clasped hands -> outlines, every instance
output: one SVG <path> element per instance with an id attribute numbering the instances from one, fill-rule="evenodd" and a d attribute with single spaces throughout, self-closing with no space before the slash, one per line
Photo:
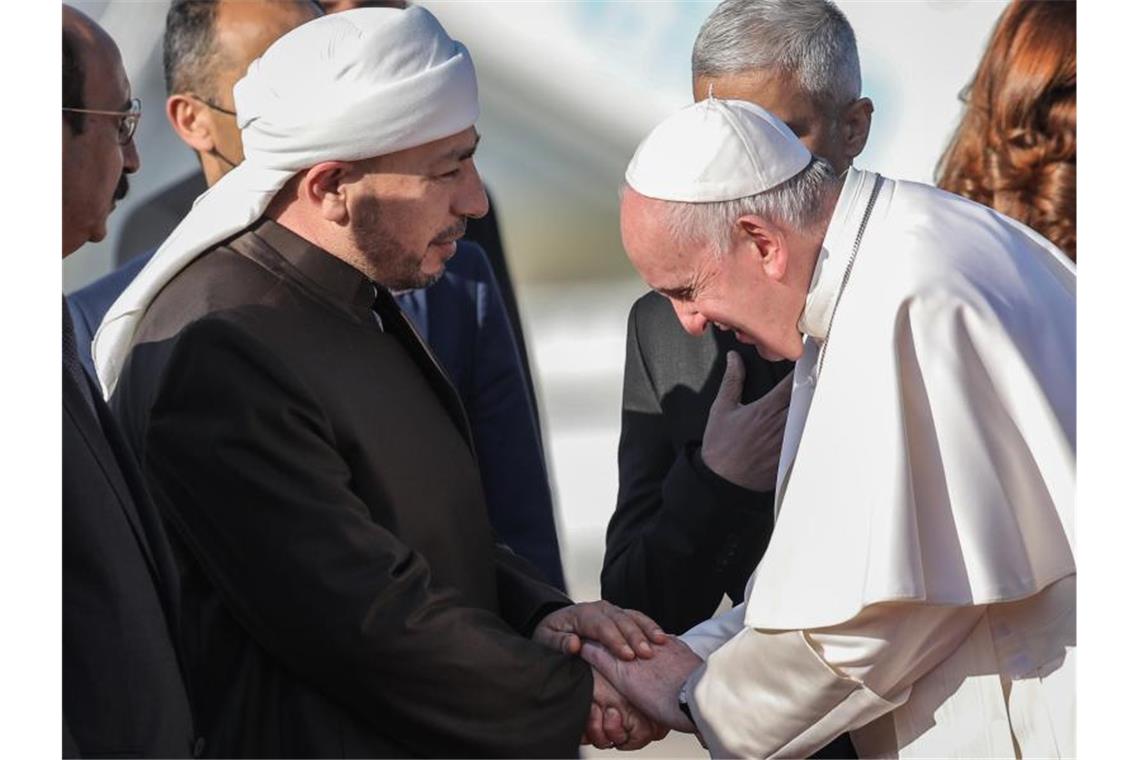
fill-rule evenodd
<path id="1" fill-rule="evenodd" d="M 613 747 L 624 750 L 638 749 L 665 736 L 672 729 L 695 733 L 695 727 L 678 707 L 677 696 L 688 675 L 703 662 L 678 639 L 668 635 L 649 617 L 635 610 L 625 610 L 603 601 L 568 606 L 546 616 L 534 630 L 533 640 L 568 654 L 579 655 L 592 665 L 594 679 L 593 700 L 581 741 L 602 749 Z"/>
<path id="2" fill-rule="evenodd" d="M 535 640 L 569 654 L 579 655 L 593 666 L 594 683 L 593 702 L 581 741 L 601 748 L 638 749 L 662 737 L 672 729 L 695 733 L 696 727 L 680 708 L 677 698 L 686 680 L 703 661 L 682 642 L 666 633 L 647 616 L 634 610 L 624 610 L 604 601 L 569 606 L 546 616 L 533 633 Z M 729 351 L 724 376 L 710 411 L 700 455 L 708 468 L 726 480 L 758 492 L 774 489 L 783 434 L 792 390 L 792 376 L 786 377 L 763 397 L 747 404 L 740 403 L 746 371 L 738 353 Z"/>

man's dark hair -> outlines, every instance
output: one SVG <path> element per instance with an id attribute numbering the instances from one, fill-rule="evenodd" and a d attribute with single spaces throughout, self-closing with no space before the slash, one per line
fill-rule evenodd
<path id="1" fill-rule="evenodd" d="M 163 44 L 163 58 L 165 85 L 168 95 L 183 92 L 193 92 L 212 99 L 216 94 L 211 91 L 210 83 L 214 68 L 220 63 L 216 48 L 215 25 L 218 5 L 217 0 L 173 0 L 166 16 Z"/>
<path id="2" fill-rule="evenodd" d="M 63 54 L 62 59 L 62 106 L 72 108 L 85 108 L 84 98 L 85 74 L 79 52 L 79 39 L 69 30 L 64 27 L 62 39 Z M 64 111 L 62 116 L 74 135 L 82 133 L 85 125 L 84 114 Z"/>
<path id="3" fill-rule="evenodd" d="M 216 23 L 219 0 L 173 0 L 166 16 L 163 44 L 163 59 L 165 86 L 168 96 L 177 93 L 193 93 L 216 100 L 220 94 L 213 92 L 213 79 L 219 68 L 229 64 L 228 58 L 217 48 Z M 316 0 L 307 1 L 319 15 L 323 15 L 323 10 Z"/>

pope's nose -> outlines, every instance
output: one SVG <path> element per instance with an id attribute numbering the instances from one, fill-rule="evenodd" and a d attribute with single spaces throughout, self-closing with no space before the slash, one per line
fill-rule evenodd
<path id="1" fill-rule="evenodd" d="M 674 302 L 674 308 L 681 325 L 684 330 L 691 335 L 698 336 L 702 334 L 707 328 L 709 321 L 700 313 L 690 306 Z"/>

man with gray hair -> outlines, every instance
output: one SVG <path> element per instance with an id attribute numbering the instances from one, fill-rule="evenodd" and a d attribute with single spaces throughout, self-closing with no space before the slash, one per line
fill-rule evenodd
<path id="1" fill-rule="evenodd" d="M 629 316 L 619 463 L 620 484 L 616 510 L 609 526 L 602 578 L 603 597 L 619 605 L 645 610 L 669 632 L 679 633 L 713 614 L 726 593 L 736 603 L 743 599 L 746 581 L 762 556 L 772 531 L 775 472 L 788 397 L 786 384 L 759 403 L 750 403 L 769 392 L 790 370 L 789 362 L 765 360 L 729 331 L 697 327 L 691 335 L 682 330 L 666 297 L 650 292 L 634 303 Z M 710 94 L 755 102 L 783 119 L 811 153 L 826 159 L 838 174 L 846 171 L 867 141 L 872 109 L 870 100 L 860 96 L 861 80 L 855 34 L 841 11 L 826 0 L 728 0 L 718 5 L 702 26 L 692 51 L 693 97 L 699 101 Z M 838 757 L 851 751 L 837 746 Z"/>
<path id="2" fill-rule="evenodd" d="M 697 730 L 714 756 L 802 757 L 848 730 L 861 757 L 1064 757 L 1074 755 L 1075 608 L 1074 511 L 1075 439 L 1075 269 L 1063 253 L 1036 232 L 979 204 L 921 185 L 850 169 L 842 181 L 779 120 L 750 102 L 709 98 L 666 119 L 640 145 L 627 170 L 621 213 L 623 242 L 632 263 L 649 285 L 669 299 L 684 329 L 695 334 L 709 322 L 726 325 L 767 358 L 797 361 L 777 477 L 776 530 L 740 606 L 685 633 L 644 664 L 618 662 L 590 644 L 583 655 L 650 716 L 673 728 Z"/>
<path id="3" fill-rule="evenodd" d="M 389 291 L 423 287 L 440 276 L 470 218 L 485 214 L 488 202 L 474 164 L 479 106 L 472 57 L 423 7 L 360 9 L 307 21 L 272 42 L 232 89 L 245 160 L 217 179 L 107 313 L 95 340 L 94 361 L 170 528 L 184 583 L 182 617 L 190 690 L 212 755 L 246 757 L 572 756 L 582 736 L 596 745 L 638 747 L 658 732 L 577 656 L 582 637 L 606 640 L 618 657 L 654 656 L 649 642 L 665 640 L 649 619 L 604 603 L 574 605 L 496 538 L 488 521 L 470 427 L 459 396 Z"/>
<path id="4" fill-rule="evenodd" d="M 838 175 L 844 172 L 862 150 L 867 139 L 873 108 L 870 99 L 861 96 L 862 79 L 855 34 L 843 13 L 830 0 L 727 0 L 719 4 L 702 26 L 692 51 L 693 99 L 699 100 L 712 94 L 720 98 L 754 101 L 781 119 L 813 154 L 826 159 Z"/>

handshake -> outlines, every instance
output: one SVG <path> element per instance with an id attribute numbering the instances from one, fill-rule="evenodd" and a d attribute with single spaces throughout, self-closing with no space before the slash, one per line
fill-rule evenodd
<path id="1" fill-rule="evenodd" d="M 553 612 L 541 621 L 532 635 L 535 641 L 568 654 L 579 655 L 593 667 L 593 699 L 580 742 L 604 749 L 636 750 L 664 737 L 672 729 L 695 733 L 697 728 L 679 706 L 678 696 L 684 682 L 703 661 L 677 638 L 668 635 L 649 617 L 635 610 L 624 610 L 604 601 L 572 605 Z"/>

